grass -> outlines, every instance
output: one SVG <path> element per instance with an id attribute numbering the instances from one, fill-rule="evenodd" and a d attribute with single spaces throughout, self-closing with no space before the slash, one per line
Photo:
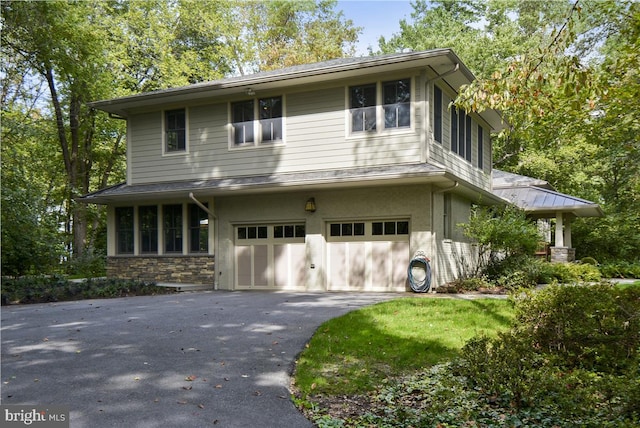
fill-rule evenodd
<path id="1" fill-rule="evenodd" d="M 480 334 L 492 336 L 499 330 L 509 329 L 513 316 L 513 306 L 508 300 L 492 299 L 462 300 L 442 298 L 421 298 L 415 297 L 394 300 L 378 304 L 352 312 L 322 324 L 298 359 L 295 377 L 295 383 L 302 397 L 312 394 L 360 394 L 373 390 L 388 378 L 403 376 L 425 367 L 449 360 L 457 355 L 468 339 Z"/>

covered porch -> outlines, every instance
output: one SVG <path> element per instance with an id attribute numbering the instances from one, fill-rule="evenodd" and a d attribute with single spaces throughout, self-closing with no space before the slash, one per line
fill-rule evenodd
<path id="1" fill-rule="evenodd" d="M 558 192 L 546 181 L 498 170 L 493 170 L 493 193 L 524 210 L 530 217 L 537 220 L 545 241 L 549 246 L 549 260 L 553 262 L 571 262 L 575 260 L 575 249 L 572 244 L 571 227 L 573 220 L 578 217 L 603 217 L 604 214 L 598 204 L 569 195 Z"/>

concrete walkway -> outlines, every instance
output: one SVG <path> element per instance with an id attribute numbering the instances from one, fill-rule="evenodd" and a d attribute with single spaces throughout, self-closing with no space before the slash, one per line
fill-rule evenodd
<path id="1" fill-rule="evenodd" d="M 295 358 L 322 322 L 363 306 L 411 294 L 394 294 L 221 292 L 217 291 L 131 298 L 1 307 L 2 354 L 1 358 L 2 404 L 25 404 L 65 406 L 70 410 L 71 427 L 97 428 L 102 427 L 312 427 L 291 402 L 288 387 Z"/>

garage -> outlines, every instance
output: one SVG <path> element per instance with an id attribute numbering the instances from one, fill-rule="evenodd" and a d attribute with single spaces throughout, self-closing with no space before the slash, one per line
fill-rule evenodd
<path id="1" fill-rule="evenodd" d="M 283 289 L 299 287 L 305 280 L 305 239 L 306 231 L 305 224 L 299 223 L 286 224 L 235 225 L 234 229 L 235 235 L 234 249 L 235 283 L 235 289 Z"/>
<path id="2" fill-rule="evenodd" d="M 406 270 L 410 258 L 409 251 L 409 219 L 392 219 L 390 220 L 366 220 L 326 222 L 327 252 L 327 277 L 329 290 L 354 291 L 402 291 L 406 289 Z"/>

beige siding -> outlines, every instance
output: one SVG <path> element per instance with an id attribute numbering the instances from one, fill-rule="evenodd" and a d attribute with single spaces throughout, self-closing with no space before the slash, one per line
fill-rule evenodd
<path id="1" fill-rule="evenodd" d="M 472 156 L 471 163 L 457 154 L 451 151 L 451 111 L 449 106 L 453 99 L 451 95 L 443 91 L 442 102 L 442 144 L 434 141 L 430 141 L 430 161 L 444 166 L 451 172 L 457 176 L 470 183 L 486 190 L 490 190 L 490 176 L 489 176 L 491 161 L 490 132 L 486 127 L 483 134 L 484 147 L 483 145 L 483 152 L 484 166 L 483 171 L 477 168 L 478 164 L 477 129 L 478 121 L 476 116 L 472 115 L 471 133 L 472 137 L 471 142 Z M 433 103 L 433 94 L 429 102 Z"/>
<path id="2" fill-rule="evenodd" d="M 130 120 L 131 160 L 130 164 L 131 182 L 135 184 L 164 181 L 199 179 L 332 169 L 341 169 L 357 167 L 419 162 L 421 153 L 419 130 L 422 125 L 419 76 L 414 76 L 412 128 L 383 131 L 373 134 L 348 135 L 347 85 L 282 94 L 284 102 L 284 143 L 241 148 L 229 147 L 228 102 L 187 107 L 187 150 L 183 153 L 163 154 L 162 111 L 133 115 Z"/>

